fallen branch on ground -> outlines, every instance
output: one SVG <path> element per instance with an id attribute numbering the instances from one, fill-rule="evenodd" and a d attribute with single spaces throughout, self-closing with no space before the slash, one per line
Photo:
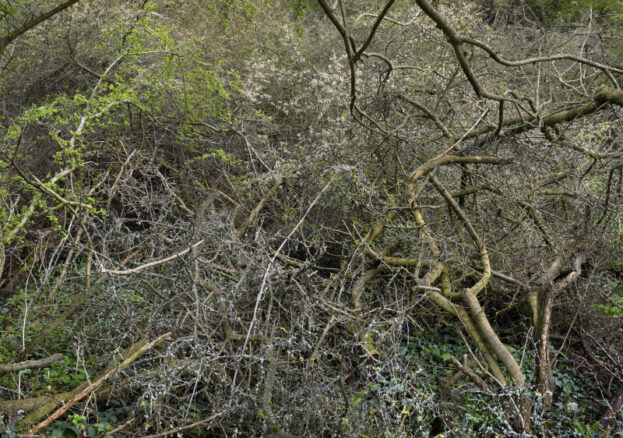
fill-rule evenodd
<path id="1" fill-rule="evenodd" d="M 63 359 L 63 355 L 59 353 L 49 357 L 37 360 L 26 361 L 17 363 L 0 365 L 0 375 L 5 373 L 12 372 L 20 371 L 25 369 L 34 368 L 42 368 L 52 364 L 59 361 Z"/>

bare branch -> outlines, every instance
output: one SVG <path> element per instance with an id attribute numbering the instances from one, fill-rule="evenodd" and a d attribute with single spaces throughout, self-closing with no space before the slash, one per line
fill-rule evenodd
<path id="1" fill-rule="evenodd" d="M 41 359 L 21 362 L 12 364 L 0 364 L 0 374 L 19 371 L 26 369 L 38 368 L 42 368 L 50 365 L 63 359 L 63 355 L 59 353 L 49 357 Z"/>
<path id="2" fill-rule="evenodd" d="M 136 273 L 148 268 L 169 262 L 178 258 L 188 253 L 188 252 L 204 243 L 205 242 L 204 238 L 190 247 L 182 251 L 170 256 L 163 259 L 150 262 L 132 269 L 124 270 L 116 270 L 102 269 L 101 273 L 105 274 L 122 275 L 128 275 Z"/>

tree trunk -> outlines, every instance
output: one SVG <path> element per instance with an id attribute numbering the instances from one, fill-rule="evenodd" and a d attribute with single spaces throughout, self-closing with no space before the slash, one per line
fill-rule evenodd
<path id="1" fill-rule="evenodd" d="M 550 350 L 549 331 L 551 319 L 552 297 L 552 291 L 547 289 L 542 291 L 539 301 L 539 306 L 537 310 L 536 324 L 534 328 L 537 345 L 537 385 L 538 391 L 542 393 L 544 405 L 547 409 L 551 409 L 555 388 L 555 384 L 552 371 L 549 350 Z"/>

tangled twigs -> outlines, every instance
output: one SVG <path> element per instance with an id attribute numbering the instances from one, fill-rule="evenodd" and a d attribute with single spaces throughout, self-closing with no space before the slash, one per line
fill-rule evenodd
<path id="1" fill-rule="evenodd" d="M 98 278 L 95 282 L 89 285 L 85 291 L 72 301 L 66 310 L 52 323 L 43 329 L 18 356 L 16 360 L 21 361 L 31 352 L 33 348 L 37 345 L 49 335 L 81 307 L 96 289 L 98 285 L 108 277 L 102 274 Z M 122 267 L 131 259 L 138 254 L 138 249 L 128 255 L 121 263 Z"/>
<path id="2" fill-rule="evenodd" d="M 257 296 L 252 319 L 249 326 L 242 349 L 241 355 L 243 355 L 250 339 L 254 325 L 256 321 L 260 302 L 261 302 L 268 279 L 271 273 L 273 264 L 283 249 L 285 245 L 302 224 L 312 209 L 317 203 L 321 197 L 328 189 L 338 174 L 336 174 L 330 179 L 316 196 L 307 209 L 301 218 L 281 244 L 271 259 L 267 267 L 263 276 L 261 285 Z M 232 382 L 232 393 L 235 386 L 236 380 L 238 373 L 238 369 L 236 369 Z"/>

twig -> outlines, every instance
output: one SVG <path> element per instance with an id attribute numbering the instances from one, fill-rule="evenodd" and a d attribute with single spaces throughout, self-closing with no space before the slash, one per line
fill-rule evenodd
<path id="1" fill-rule="evenodd" d="M 166 179 L 159 170 L 157 173 L 158 175 L 161 179 L 165 187 L 178 203 L 179 207 L 190 216 L 194 215 L 193 214 L 193 211 L 189 209 L 181 197 L 175 193 L 175 191 L 171 188 Z"/>
<path id="2" fill-rule="evenodd" d="M 114 436 L 114 434 L 122 430 L 136 420 L 134 419 L 136 418 L 130 418 L 130 419 L 119 426 L 105 433 L 108 435 Z"/>
<path id="3" fill-rule="evenodd" d="M 110 274 L 119 275 L 129 275 L 143 270 L 147 268 L 155 266 L 171 261 L 184 255 L 188 253 L 188 252 L 204 243 L 205 242 L 204 238 L 196 243 L 192 246 L 180 252 L 166 258 L 159 260 L 153 261 L 143 265 L 131 269 L 125 270 L 116 270 L 102 269 L 101 272 Z"/>
<path id="4" fill-rule="evenodd" d="M 332 314 L 323 331 L 316 344 L 312 353 L 309 358 L 310 360 L 311 361 L 307 363 L 313 363 L 317 355 L 319 349 L 326 336 L 333 325 L 334 322 L 336 318 L 334 314 Z"/>
<path id="5" fill-rule="evenodd" d="M 273 186 L 269 191 L 260 201 L 257 205 L 251 212 L 247 218 L 238 231 L 237 235 L 240 240 L 244 235 L 250 226 L 257 218 L 260 212 L 263 208 L 269 199 L 274 196 L 277 191 L 284 181 L 284 178 L 280 178 Z"/>
<path id="6" fill-rule="evenodd" d="M 491 390 L 485 381 L 481 378 L 472 370 L 467 366 L 462 364 L 459 360 L 452 356 L 450 359 L 455 366 L 462 372 L 466 375 L 484 392 L 489 395 L 493 394 Z"/>
<path id="7" fill-rule="evenodd" d="M 188 425 L 182 426 L 163 432 L 147 436 L 143 438 L 153 438 L 165 436 L 177 433 L 178 432 L 199 426 L 210 422 L 214 420 L 224 413 L 218 413 L 207 418 Z"/>

